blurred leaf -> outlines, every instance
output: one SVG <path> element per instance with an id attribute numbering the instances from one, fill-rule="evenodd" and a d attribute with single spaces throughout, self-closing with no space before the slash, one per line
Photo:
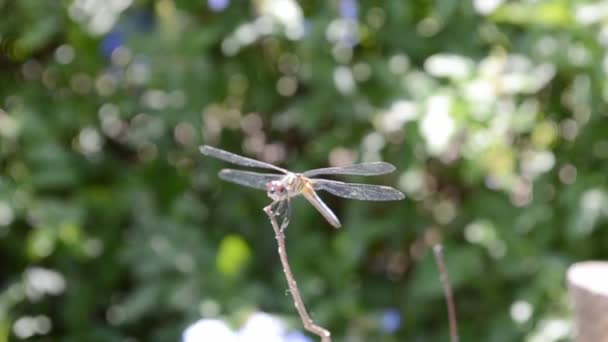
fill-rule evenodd
<path id="1" fill-rule="evenodd" d="M 29 236 L 28 243 L 28 254 L 32 260 L 36 261 L 47 257 L 54 251 L 57 239 L 56 234 L 53 229 L 40 227 L 32 231 Z"/>
<path id="2" fill-rule="evenodd" d="M 566 27 L 569 25 L 574 25 L 574 19 L 572 11 L 567 1 L 561 0 L 551 0 L 534 3 L 523 3 L 519 2 L 507 3 L 499 7 L 497 11 L 492 14 L 492 18 L 499 22 L 507 22 L 524 25 L 528 24 L 553 26 L 562 27 Z"/>
<path id="3" fill-rule="evenodd" d="M 219 246 L 216 258 L 216 265 L 219 272 L 230 278 L 234 277 L 240 273 L 246 264 L 250 261 L 251 255 L 250 249 L 246 242 L 239 235 L 227 235 L 221 242 Z"/>

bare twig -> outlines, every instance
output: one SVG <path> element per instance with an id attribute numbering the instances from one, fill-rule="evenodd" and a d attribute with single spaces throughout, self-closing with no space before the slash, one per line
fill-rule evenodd
<path id="1" fill-rule="evenodd" d="M 321 342 L 331 342 L 331 335 L 328 330 L 320 326 L 316 325 L 309 315 L 302 299 L 294 277 L 291 270 L 286 249 L 284 231 L 287 221 L 284 222 L 280 228 L 275 217 L 275 214 L 272 210 L 272 204 L 263 209 L 268 216 L 275 233 L 275 237 L 278 244 L 278 251 L 284 272 L 292 298 L 293 298 L 295 307 L 300 317 L 305 329 L 321 338 Z"/>
<path id="2" fill-rule="evenodd" d="M 440 279 L 443 289 L 446 301 L 450 330 L 450 338 L 451 342 L 458 342 L 459 338 L 458 334 L 456 313 L 451 286 L 450 285 L 448 274 L 445 264 L 443 256 L 443 249 L 441 244 L 436 244 L 433 248 L 435 258 L 439 271 L 440 275 Z"/>

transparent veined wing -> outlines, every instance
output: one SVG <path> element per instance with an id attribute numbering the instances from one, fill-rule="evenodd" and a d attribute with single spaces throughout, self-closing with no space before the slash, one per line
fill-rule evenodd
<path id="1" fill-rule="evenodd" d="M 349 183 L 323 179 L 311 179 L 315 190 L 323 190 L 340 197 L 352 199 L 375 201 L 380 201 L 401 200 L 406 196 L 401 192 L 391 187 L 385 186 L 365 184 Z"/>
<path id="2" fill-rule="evenodd" d="M 321 175 L 332 175 L 336 174 L 353 175 L 361 175 L 365 176 L 380 175 L 390 173 L 394 171 L 395 167 L 391 164 L 384 162 L 372 162 L 370 163 L 365 163 L 357 164 L 341 167 L 336 167 L 322 168 L 310 170 L 303 173 L 303 175 L 307 177 L 311 177 Z"/>
<path id="3" fill-rule="evenodd" d="M 285 173 L 287 173 L 286 170 L 271 164 L 249 158 L 245 157 L 226 151 L 213 147 L 206 145 L 204 145 L 199 147 L 200 152 L 204 155 L 210 156 L 230 163 L 247 167 L 252 167 L 270 169 Z"/>
<path id="4" fill-rule="evenodd" d="M 230 182 L 245 186 L 254 188 L 262 190 L 266 190 L 266 184 L 271 181 L 280 179 L 284 176 L 280 174 L 269 174 L 238 170 L 230 169 L 224 169 L 219 172 L 219 177 L 224 180 Z"/>

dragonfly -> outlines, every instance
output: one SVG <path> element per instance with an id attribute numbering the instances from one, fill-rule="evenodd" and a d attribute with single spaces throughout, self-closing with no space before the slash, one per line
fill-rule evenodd
<path id="1" fill-rule="evenodd" d="M 405 198 L 403 193 L 389 186 L 349 183 L 316 177 L 318 176 L 339 175 L 349 175 L 368 176 L 388 174 L 396 170 L 392 164 L 384 162 L 373 162 L 356 164 L 339 167 L 332 167 L 313 169 L 300 173 L 292 172 L 272 164 L 239 155 L 207 145 L 203 145 L 198 148 L 202 154 L 236 165 L 247 167 L 271 170 L 279 173 L 262 173 L 250 171 L 233 169 L 224 169 L 219 172 L 219 178 L 240 185 L 266 191 L 268 196 L 277 206 L 277 212 L 281 211 L 280 207 L 286 208 L 285 212 L 290 212 L 290 199 L 297 196 L 301 195 L 312 204 L 329 223 L 336 228 L 340 228 L 341 224 L 334 212 L 326 205 L 318 195 L 316 191 L 325 191 L 335 196 L 350 199 L 373 201 L 388 201 L 401 200 Z"/>

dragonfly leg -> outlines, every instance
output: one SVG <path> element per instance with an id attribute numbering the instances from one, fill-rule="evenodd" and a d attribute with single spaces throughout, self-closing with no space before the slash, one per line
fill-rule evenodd
<path id="1" fill-rule="evenodd" d="M 276 216 L 276 209 L 277 203 L 276 201 L 272 201 L 266 208 L 265 206 L 265 210 L 271 214 L 272 216 Z"/>
<path id="2" fill-rule="evenodd" d="M 290 203 L 289 199 L 283 200 L 284 204 L 285 210 L 280 230 L 282 234 L 284 231 L 287 227 L 290 222 L 292 212 Z"/>
<path id="3" fill-rule="evenodd" d="M 283 201 L 275 201 L 274 204 L 273 214 L 275 217 L 279 217 L 283 214 L 281 212 L 283 209 Z"/>
<path id="4" fill-rule="evenodd" d="M 274 201 L 267 207 L 270 214 L 274 217 L 278 218 L 281 222 L 280 228 L 281 234 L 285 230 L 290 221 L 291 211 L 291 207 L 287 198 L 286 200 Z"/>
<path id="5" fill-rule="evenodd" d="M 269 208 L 270 213 L 275 217 L 277 217 L 281 216 L 282 213 L 281 212 L 283 206 L 282 202 L 284 201 L 274 201 L 266 208 Z"/>

